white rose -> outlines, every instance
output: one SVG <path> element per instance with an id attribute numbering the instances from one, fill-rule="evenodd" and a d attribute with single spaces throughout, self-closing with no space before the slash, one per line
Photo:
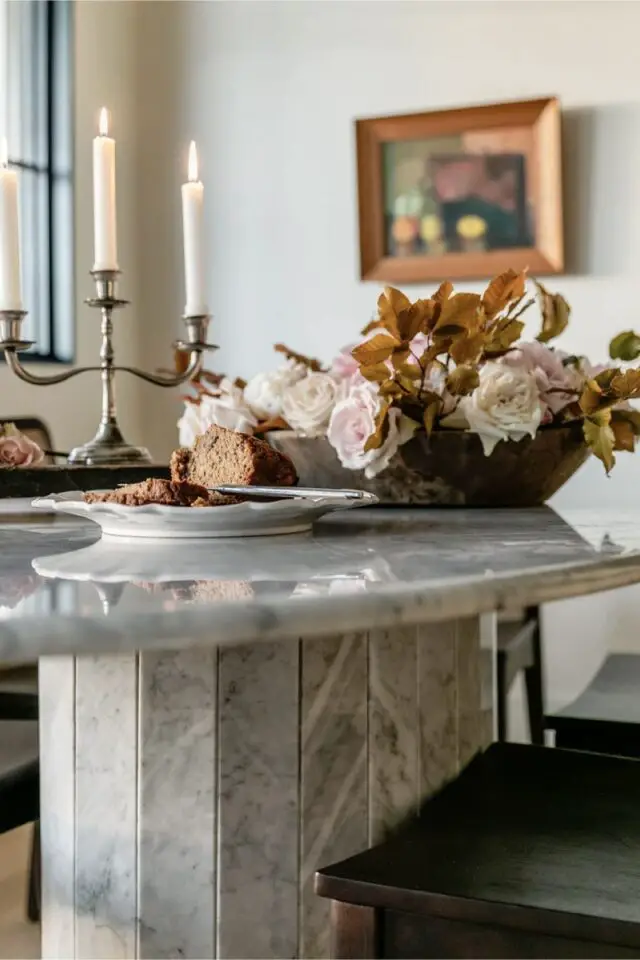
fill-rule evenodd
<path id="1" fill-rule="evenodd" d="M 244 390 L 244 399 L 254 414 L 261 419 L 269 419 L 282 415 L 282 409 L 283 397 L 286 390 L 306 375 L 306 367 L 301 364 L 289 364 L 275 371 L 259 373 L 250 380 Z"/>
<path id="2" fill-rule="evenodd" d="M 282 408 L 284 418 L 292 428 L 308 436 L 315 436 L 324 434 L 338 397 L 338 384 L 328 373 L 312 372 L 288 388 L 284 394 Z"/>
<path id="3" fill-rule="evenodd" d="M 179 441 L 182 446 L 191 446 L 197 436 L 205 432 L 208 427 L 214 424 L 243 433 L 252 434 L 257 424 L 256 419 L 244 400 L 243 391 L 225 377 L 217 388 L 216 395 L 203 395 L 199 404 L 186 403 L 183 415 L 178 422 L 179 434 Z"/>
<path id="4" fill-rule="evenodd" d="M 405 416 L 396 407 L 389 410 L 388 433 L 380 449 L 365 451 L 364 447 L 368 439 L 375 431 L 375 418 L 379 410 L 380 399 L 375 387 L 370 383 L 365 381 L 353 388 L 348 396 L 337 404 L 332 414 L 327 434 L 330 443 L 336 451 L 343 466 L 353 470 L 364 470 L 367 477 L 372 478 L 386 468 L 399 447 L 410 439 L 418 428 L 418 424 Z"/>
<path id="5" fill-rule="evenodd" d="M 535 375 L 521 368 L 508 366 L 498 362 L 489 362 L 480 371 L 480 383 L 472 394 L 461 399 L 457 414 L 463 414 L 471 431 L 478 434 L 481 440 L 485 455 L 490 455 L 499 441 L 509 439 L 518 441 L 527 435 L 534 437 L 540 423 L 543 411 Z"/>

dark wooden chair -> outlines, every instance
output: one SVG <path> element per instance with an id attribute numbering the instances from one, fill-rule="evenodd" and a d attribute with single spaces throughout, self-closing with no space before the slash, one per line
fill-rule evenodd
<path id="1" fill-rule="evenodd" d="M 576 700 L 556 713 L 545 717 L 545 728 L 555 731 L 555 746 L 579 750 L 585 750 L 640 759 L 640 655 L 630 654 L 611 654 L 605 660 L 600 669 L 589 685 Z"/>
<path id="2" fill-rule="evenodd" d="M 3 671 L 0 675 L 0 833 L 4 833 L 26 824 L 34 823 L 30 861 L 27 907 L 27 916 L 34 922 L 40 920 L 40 853 L 39 830 L 39 770 L 37 668 L 24 668 L 14 671 Z"/>
<path id="3" fill-rule="evenodd" d="M 530 607 L 520 616 L 502 616 L 498 622 L 497 657 L 496 661 L 497 735 L 499 741 L 508 741 L 508 693 L 519 673 L 523 672 L 525 682 L 530 739 L 533 744 L 544 745 L 544 711 L 540 607 Z"/>
<path id="4" fill-rule="evenodd" d="M 423 806 L 419 816 L 398 830 L 387 842 L 340 863 L 317 871 L 316 893 L 331 900 L 332 956 L 342 958 L 595 958 L 640 957 L 640 763 L 630 759 L 525 745 L 497 743 L 473 760 L 463 773 Z"/>

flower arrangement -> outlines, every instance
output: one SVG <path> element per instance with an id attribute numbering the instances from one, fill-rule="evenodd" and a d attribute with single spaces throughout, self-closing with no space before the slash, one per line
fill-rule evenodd
<path id="1" fill-rule="evenodd" d="M 19 431 L 13 423 L 0 424 L 0 468 L 25 467 L 38 466 L 44 458 L 44 453 L 37 443 Z"/>
<path id="2" fill-rule="evenodd" d="M 549 345 L 568 326 L 570 309 L 563 297 L 533 280 L 534 296 L 528 294 L 526 273 L 509 270 L 494 278 L 482 293 L 455 293 L 451 283 L 443 282 L 432 297 L 412 301 L 400 291 L 388 286 L 378 299 L 377 316 L 362 330 L 362 341 L 343 350 L 329 367 L 277 344 L 275 349 L 287 358 L 281 369 L 257 374 L 247 383 L 209 374 L 213 382 L 198 384 L 179 422 L 181 444 L 188 444 L 212 422 L 246 432 L 264 433 L 275 429 L 291 429 L 305 436 L 326 436 L 343 466 L 373 478 L 387 467 L 397 450 L 418 431 L 461 430 L 477 434 L 488 457 L 499 442 L 516 442 L 543 429 L 580 421 L 586 443 L 609 472 L 615 463 L 615 450 L 633 451 L 640 429 L 640 414 L 628 402 L 640 396 L 640 370 L 618 366 L 593 367 L 585 357 L 571 356 Z M 611 359 L 627 362 L 640 357 L 640 337 L 630 330 L 615 337 L 610 346 Z M 534 342 L 520 341 L 524 326 L 522 315 L 538 300 L 542 326 Z"/>

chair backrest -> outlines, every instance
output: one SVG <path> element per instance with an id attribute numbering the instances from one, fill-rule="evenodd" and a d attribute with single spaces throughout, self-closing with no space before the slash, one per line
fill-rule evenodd
<path id="1" fill-rule="evenodd" d="M 55 463 L 55 459 L 51 452 L 54 448 L 49 428 L 41 419 L 33 417 L 5 417 L 0 419 L 0 423 L 13 423 L 19 431 L 38 444 L 45 453 L 44 464 L 50 465 Z"/>

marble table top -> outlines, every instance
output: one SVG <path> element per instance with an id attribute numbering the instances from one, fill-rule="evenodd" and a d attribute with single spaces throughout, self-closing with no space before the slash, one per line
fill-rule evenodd
<path id="1" fill-rule="evenodd" d="M 100 540 L 98 527 L 86 520 L 0 514 L 0 660 L 28 660 L 44 654 L 118 652 L 269 640 L 441 620 L 586 594 L 640 582 L 640 510 L 505 510 L 385 509 L 375 508 L 324 518 L 309 535 L 185 543 Z"/>

